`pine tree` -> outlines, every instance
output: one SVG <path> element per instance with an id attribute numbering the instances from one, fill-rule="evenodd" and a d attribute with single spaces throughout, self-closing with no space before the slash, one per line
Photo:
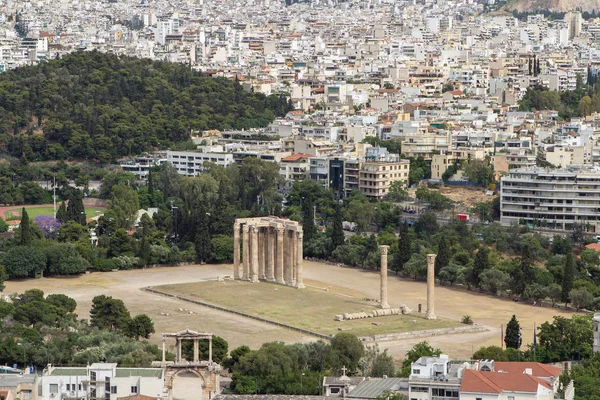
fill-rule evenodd
<path id="1" fill-rule="evenodd" d="M 520 325 L 514 314 L 506 327 L 504 339 L 507 348 L 519 349 L 521 345 L 521 332 Z"/>
<path id="2" fill-rule="evenodd" d="M 339 204 L 335 206 L 335 212 L 332 226 L 331 243 L 332 248 L 331 249 L 332 252 L 339 246 L 344 244 L 345 240 L 345 237 L 343 229 L 343 225 L 341 207 Z"/>
<path id="3" fill-rule="evenodd" d="M 19 245 L 27 246 L 31 244 L 33 238 L 32 233 L 30 222 L 27 212 L 23 206 L 21 214 L 21 220 L 19 230 Z"/>
<path id="4" fill-rule="evenodd" d="M 85 211 L 83 203 L 83 199 L 81 191 L 77 190 L 72 190 L 69 199 L 69 203 L 67 207 L 67 220 L 76 222 L 84 226 L 86 225 L 86 218 Z"/>
<path id="5" fill-rule="evenodd" d="M 409 234 L 409 230 L 408 225 L 405 221 L 400 228 L 398 243 L 398 251 L 394 256 L 392 262 L 392 268 L 396 274 L 403 270 L 404 265 L 411 257 L 411 240 Z"/>
<path id="6" fill-rule="evenodd" d="M 65 203 L 63 200 L 60 205 L 58 209 L 56 214 L 56 218 L 63 224 L 67 222 L 67 208 Z"/>
<path id="7" fill-rule="evenodd" d="M 441 269 L 445 267 L 449 264 L 451 256 L 450 247 L 448 242 L 444 236 L 441 237 L 438 247 L 438 252 L 437 256 L 435 260 L 435 273 L 437 277 Z"/>
<path id="8" fill-rule="evenodd" d="M 196 219 L 195 249 L 197 261 L 201 263 L 205 262 L 210 261 L 212 255 L 211 236 L 210 238 L 208 217 L 206 214 L 206 210 L 203 205 L 198 211 L 198 215 Z"/>
<path id="9" fill-rule="evenodd" d="M 569 252 L 566 257 L 565 262 L 563 276 L 562 286 L 561 299 L 565 304 L 569 302 L 569 292 L 573 289 L 574 276 L 576 272 L 575 262 L 573 254 Z"/>

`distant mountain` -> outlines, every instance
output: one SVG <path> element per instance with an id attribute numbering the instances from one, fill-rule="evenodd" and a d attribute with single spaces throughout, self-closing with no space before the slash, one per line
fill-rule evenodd
<path id="1" fill-rule="evenodd" d="M 503 8 L 508 11 L 527 12 L 542 11 L 544 10 L 554 12 L 565 12 L 577 10 L 584 12 L 591 12 L 593 11 L 600 12 L 600 0 L 511 0 Z"/>

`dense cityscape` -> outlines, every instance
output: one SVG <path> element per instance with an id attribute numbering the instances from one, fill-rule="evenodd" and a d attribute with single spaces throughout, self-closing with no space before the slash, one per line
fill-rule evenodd
<path id="1" fill-rule="evenodd" d="M 0 400 L 316 400 L 335 397 L 362 400 L 600 400 L 600 17 L 599 1 L 475 0 L 258 0 L 232 1 L 0 0 L 0 365 Z"/>

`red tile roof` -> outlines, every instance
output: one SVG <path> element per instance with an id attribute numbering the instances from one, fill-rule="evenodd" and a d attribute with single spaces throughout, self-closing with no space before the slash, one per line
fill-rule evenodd
<path id="1" fill-rule="evenodd" d="M 543 364 L 535 362 L 494 362 L 494 371 L 499 372 L 516 373 L 523 374 L 526 369 L 531 369 L 533 377 L 559 377 L 562 371 L 561 368 Z"/>
<path id="2" fill-rule="evenodd" d="M 118 400 L 157 400 L 157 398 L 140 394 L 137 394 L 133 395 L 125 397 L 119 397 Z"/>
<path id="3" fill-rule="evenodd" d="M 527 374 L 519 373 L 493 372 L 486 372 L 470 370 L 466 370 L 460 387 L 460 392 L 481 393 L 500 393 L 503 391 L 516 392 L 514 391 L 524 392 L 537 393 L 539 384 L 550 390 L 553 390 L 549 383 L 542 379 Z"/>
<path id="4" fill-rule="evenodd" d="M 293 154 L 285 157 L 281 159 L 281 161 L 288 162 L 292 162 L 300 160 L 306 158 L 308 158 L 313 157 L 309 154 L 301 153 L 296 153 L 298 154 Z"/>
<path id="5" fill-rule="evenodd" d="M 588 250 L 589 249 L 600 252 L 600 244 L 596 243 L 592 243 L 585 246 Z"/>

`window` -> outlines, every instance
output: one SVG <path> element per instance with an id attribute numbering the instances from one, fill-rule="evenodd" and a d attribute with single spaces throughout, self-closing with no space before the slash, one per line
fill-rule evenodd
<path id="1" fill-rule="evenodd" d="M 420 374 L 420 370 L 418 369 L 413 369 L 412 372 L 414 374 Z"/>
<path id="2" fill-rule="evenodd" d="M 138 387 L 136 386 L 131 386 L 131 393 L 133 394 L 137 394 L 138 392 Z"/>
<path id="3" fill-rule="evenodd" d="M 508 396 L 508 400 L 515 400 L 515 397 L 513 396 Z"/>
<path id="4" fill-rule="evenodd" d="M 340 388 L 335 387 L 337 388 L 331 388 L 330 391 L 332 394 L 338 394 L 340 392 Z"/>
<path id="5" fill-rule="evenodd" d="M 111 386 L 110 389 L 110 393 L 112 394 L 116 394 L 117 392 L 117 386 Z"/>
<path id="6" fill-rule="evenodd" d="M 58 392 L 58 384 L 50 384 L 49 387 L 50 394 L 57 394 Z"/>

